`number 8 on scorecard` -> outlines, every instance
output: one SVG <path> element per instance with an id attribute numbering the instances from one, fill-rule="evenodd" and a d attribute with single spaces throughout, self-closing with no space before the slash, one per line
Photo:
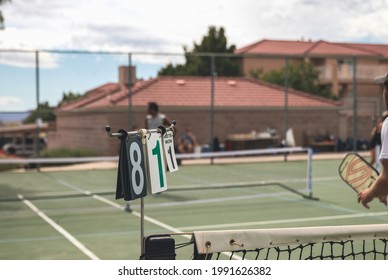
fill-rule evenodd
<path id="1" fill-rule="evenodd" d="M 143 153 L 142 135 L 137 135 L 126 139 L 121 139 L 120 151 L 117 180 L 116 191 L 116 199 L 122 198 L 126 201 L 128 201 L 147 196 L 147 171 L 145 167 L 145 161 Z"/>
<path id="2" fill-rule="evenodd" d="M 132 200 L 143 197 L 147 195 L 147 181 L 145 164 L 144 160 L 142 144 L 141 137 L 130 137 L 127 143 L 127 149 L 129 161 L 128 171 L 129 171 L 128 177 L 130 192 L 130 199 Z"/>
<path id="3" fill-rule="evenodd" d="M 143 157 L 143 152 L 141 148 L 141 141 L 129 141 L 129 157 L 131 165 L 130 166 L 130 175 L 131 189 L 133 192 L 132 197 L 136 198 L 146 196 L 146 175 L 144 162 Z"/>

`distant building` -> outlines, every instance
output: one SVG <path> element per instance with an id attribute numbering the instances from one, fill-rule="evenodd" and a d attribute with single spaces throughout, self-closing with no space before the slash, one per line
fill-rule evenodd
<path id="1" fill-rule="evenodd" d="M 249 78 L 252 71 L 260 69 L 265 73 L 271 70 L 278 70 L 285 67 L 285 57 L 289 64 L 305 61 L 312 63 L 320 73 L 319 84 L 330 88 L 332 93 L 341 100 L 342 106 L 338 121 L 339 130 L 337 135 L 343 139 L 353 136 L 353 131 L 355 120 L 353 113 L 355 97 L 357 102 L 357 137 L 369 141 L 371 128 L 376 124 L 378 118 L 385 109 L 381 94 L 380 88 L 372 82 L 374 77 L 388 72 L 388 45 L 380 44 L 352 43 L 337 43 L 324 41 L 298 40 L 262 40 L 236 50 L 236 54 L 243 55 L 242 64 L 244 75 Z"/>
<path id="2" fill-rule="evenodd" d="M 214 113 L 211 115 L 211 77 L 181 77 L 163 76 L 143 81 L 134 81 L 130 106 L 128 98 L 128 76 L 124 72 L 129 68 L 119 68 L 119 83 L 109 83 L 98 87 L 87 92 L 84 98 L 59 107 L 56 112 L 57 118 L 56 133 L 49 133 L 49 148 L 63 147 L 76 148 L 83 148 L 93 150 L 103 155 L 115 155 L 118 151 L 118 141 L 107 137 L 104 126 L 110 125 L 114 131 L 120 128 L 129 129 L 129 107 L 132 127 L 143 128 L 148 102 L 153 101 L 159 104 L 161 112 L 167 115 L 168 119 L 177 121 L 178 135 L 184 132 L 185 127 L 190 126 L 201 144 L 210 144 L 211 118 L 214 118 L 214 134 L 223 144 L 227 139 L 229 134 L 249 133 L 253 130 L 264 131 L 268 128 L 275 128 L 281 137 L 284 133 L 285 99 L 284 88 L 246 78 L 228 77 L 217 77 L 214 82 Z M 288 125 L 293 128 L 297 145 L 305 145 L 304 136 L 306 132 L 338 134 L 338 104 L 330 100 L 294 90 L 288 88 Z"/>
<path id="3" fill-rule="evenodd" d="M 379 93 L 376 86 L 372 84 L 373 77 L 384 74 L 388 71 L 388 45 L 379 44 L 345 43 L 336 43 L 319 40 L 320 41 L 302 40 L 295 41 L 289 40 L 262 40 L 236 50 L 236 54 L 245 55 L 242 59 L 242 65 L 245 76 L 249 77 L 251 71 L 261 69 L 265 72 L 275 69 L 279 69 L 285 67 L 285 57 L 288 57 L 290 63 L 307 61 L 313 64 L 320 72 L 320 85 L 330 85 L 333 94 L 341 98 L 350 98 L 353 90 L 353 72 L 355 75 L 358 95 L 362 97 L 379 97 Z"/>

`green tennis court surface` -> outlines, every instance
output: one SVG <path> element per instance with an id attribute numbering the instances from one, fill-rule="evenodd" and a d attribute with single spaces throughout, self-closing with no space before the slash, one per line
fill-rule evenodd
<path id="1" fill-rule="evenodd" d="M 340 159 L 313 160 L 313 194 L 319 201 L 306 199 L 279 186 L 278 182 L 288 184 L 282 176 L 284 172 L 292 183 L 300 183 L 299 175 L 292 177 L 296 170 L 283 168 L 283 162 L 279 162 L 275 174 L 270 174 L 264 165 L 257 170 L 251 164 L 235 165 L 231 164 L 221 165 L 217 164 L 187 165 L 181 166 L 179 171 L 168 175 L 169 190 L 161 194 L 145 197 L 145 235 L 151 234 L 175 232 L 191 232 L 197 230 L 211 230 L 277 228 L 338 225 L 376 224 L 388 222 L 387 208 L 376 201 L 372 203 L 369 211 L 357 204 L 354 192 L 342 182 L 337 172 Z M 132 212 L 122 211 L 126 206 L 124 200 L 114 200 L 117 169 L 107 170 L 38 172 L 26 172 L 20 173 L 0 172 L 0 259 L 89 259 L 94 257 L 101 259 L 138 259 L 140 255 L 140 201 L 129 202 Z M 257 182 L 257 186 L 253 186 L 229 187 L 243 182 Z"/>

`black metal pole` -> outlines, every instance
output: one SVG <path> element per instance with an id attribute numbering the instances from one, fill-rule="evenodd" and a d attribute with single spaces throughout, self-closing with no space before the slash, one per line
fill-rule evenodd
<path id="1" fill-rule="evenodd" d="M 356 151 L 357 149 L 358 128 L 358 112 L 357 83 L 357 60 L 356 56 L 353 56 L 352 60 L 353 68 L 353 82 L 352 80 L 353 88 L 353 93 L 352 91 L 353 97 L 353 151 Z"/>
<path id="2" fill-rule="evenodd" d="M 285 57 L 285 61 L 284 80 L 284 135 L 284 146 L 287 146 L 287 132 L 289 124 L 288 123 L 288 93 L 289 73 L 289 68 L 288 70 L 289 65 L 288 61 L 288 57 Z M 288 159 L 287 154 L 285 154 L 284 157 L 284 161 L 287 161 Z"/>
<path id="3" fill-rule="evenodd" d="M 132 54 L 130 53 L 128 53 L 128 128 L 130 132 L 132 129 L 132 88 L 133 84 L 132 77 Z"/>
<path id="4" fill-rule="evenodd" d="M 210 118 L 210 130 L 211 150 L 213 151 L 215 150 L 214 143 L 215 145 L 214 121 L 214 112 L 215 84 L 215 74 L 216 76 L 215 69 L 215 59 L 214 55 L 212 56 L 211 57 L 211 91 Z M 213 164 L 213 158 L 211 158 L 211 164 Z"/>
<path id="5" fill-rule="evenodd" d="M 288 59 L 286 56 L 285 60 L 284 85 L 284 142 L 285 140 L 286 141 L 286 134 L 288 129 L 288 88 L 289 76 L 288 65 Z M 286 146 L 286 142 L 285 142 L 285 144 Z"/>
<path id="6" fill-rule="evenodd" d="M 214 140 L 214 97 L 215 91 L 214 93 L 215 88 L 215 84 L 214 86 L 215 80 L 215 57 L 213 56 L 211 56 L 211 105 L 211 112 L 210 116 L 211 120 L 210 132 L 211 140 L 212 141 Z M 214 147 L 212 147 L 212 150 L 214 150 Z M 210 142 L 212 143 L 214 142 Z"/>
<path id="7" fill-rule="evenodd" d="M 35 143 L 34 147 L 35 151 L 35 157 L 39 157 L 40 153 L 39 148 L 39 143 L 40 127 L 41 123 L 40 112 L 40 89 L 39 62 L 39 51 L 35 51 L 35 68 L 36 88 L 36 114 L 35 119 L 36 129 L 36 133 L 34 141 Z M 37 164 L 37 165 L 37 169 L 39 172 L 40 168 L 39 164 Z"/>

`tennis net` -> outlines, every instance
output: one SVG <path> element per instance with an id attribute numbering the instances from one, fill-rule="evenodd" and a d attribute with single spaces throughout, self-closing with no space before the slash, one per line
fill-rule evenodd
<path id="1" fill-rule="evenodd" d="M 166 239 L 174 240 L 175 250 L 170 249 L 169 254 L 162 250 L 168 247 L 158 246 L 158 251 L 153 248 L 158 242 L 146 242 L 144 259 L 154 259 L 161 256 L 165 257 L 184 258 L 199 260 L 209 260 L 213 259 L 222 260 L 226 259 L 263 260 L 323 260 L 327 259 L 334 260 L 386 260 L 388 254 L 387 249 L 388 225 L 377 224 L 371 225 L 333 226 L 317 227 L 262 229 L 215 231 L 198 231 L 190 234 L 155 236 L 148 236 L 147 241 L 157 238 L 159 244 L 167 244 Z M 191 250 L 183 250 L 189 246 Z M 188 236 L 192 237 L 187 240 Z"/>
<path id="2" fill-rule="evenodd" d="M 191 196 L 191 198 L 218 197 L 225 195 L 237 198 L 241 196 L 261 196 L 266 195 L 270 196 L 292 192 L 305 198 L 313 198 L 312 169 L 312 153 L 311 149 L 294 147 L 296 148 L 278 148 L 238 151 L 216 152 L 192 154 L 178 154 L 177 157 L 181 162 L 179 172 L 171 173 L 168 178 L 169 190 L 162 195 L 172 195 L 178 192 L 180 196 Z"/>
<path id="3" fill-rule="evenodd" d="M 300 148 L 278 148 L 270 149 L 188 154 L 180 154 L 176 156 L 181 163 L 178 172 L 167 173 L 168 191 L 149 199 L 159 202 L 206 200 L 217 199 L 230 199 L 234 200 L 253 199 L 257 197 L 282 195 L 292 193 L 307 198 L 313 199 L 312 168 L 312 154 L 310 149 Z M 12 159 L 0 160 L 0 165 L 11 165 L 19 167 L 39 167 L 40 171 L 36 173 L 35 169 L 27 169 L 27 172 L 4 171 L 2 175 L 3 179 L 4 190 L 9 188 L 9 192 L 5 192 L 0 201 L 18 200 L 16 195 L 19 191 L 27 198 L 32 200 L 37 199 L 69 198 L 95 194 L 110 197 L 114 196 L 118 157 L 88 157 L 84 158 L 40 158 Z M 97 162 L 109 163 L 107 169 L 97 170 L 93 167 Z"/>
<path id="4" fill-rule="evenodd" d="M 115 181 L 117 161 L 117 157 L 89 157 L 87 158 L 30 158 L 0 159 L 0 167 L 2 167 L 0 186 L 0 202 L 6 202 L 19 201 L 18 194 L 22 194 L 26 199 L 33 200 L 68 199 L 89 196 L 96 194 L 103 195 L 108 197 L 113 195 L 113 186 Z M 100 163 L 108 167 L 103 169 L 96 169 L 96 163 Z"/>

